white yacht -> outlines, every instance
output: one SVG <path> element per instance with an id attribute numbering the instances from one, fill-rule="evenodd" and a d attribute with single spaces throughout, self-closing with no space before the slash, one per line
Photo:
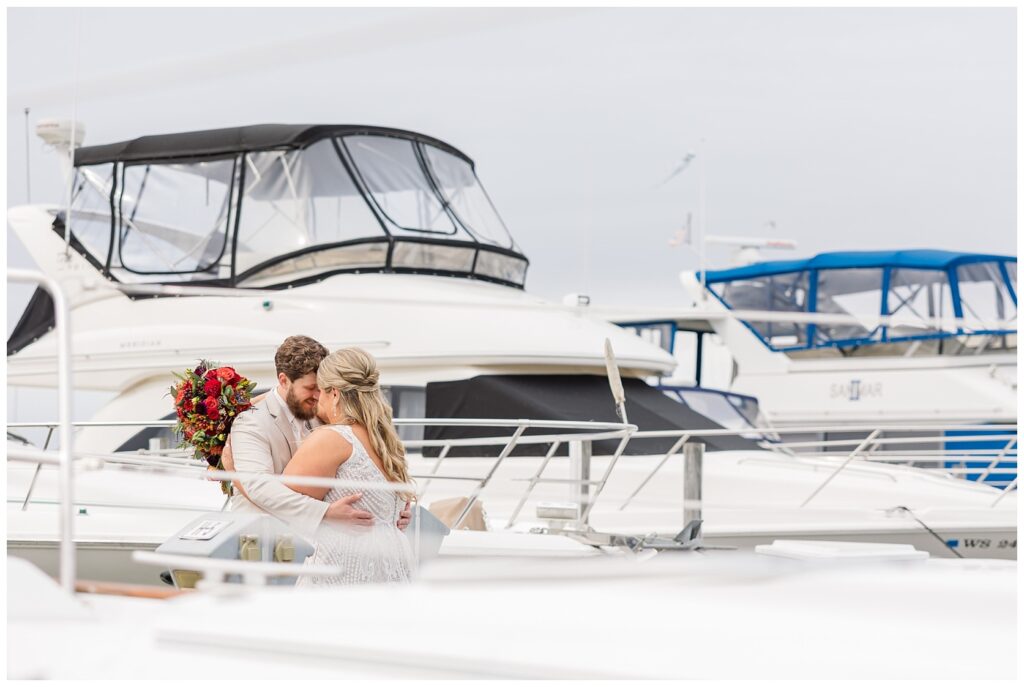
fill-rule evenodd
<path id="1" fill-rule="evenodd" d="M 617 421 L 605 373 L 604 342 L 610 341 L 623 376 L 629 419 L 642 431 L 615 457 L 615 442 L 594 443 L 592 470 L 607 473 L 589 521 L 604 530 L 626 535 L 675 534 L 687 523 L 680 496 L 684 470 L 677 452 L 688 437 L 707 444 L 704 534 L 709 542 L 750 546 L 781 536 L 912 542 L 939 555 L 1016 557 L 1016 495 L 913 468 L 886 465 L 838 462 L 835 457 L 795 457 L 785 449 L 765 450 L 762 433 L 742 422 L 728 430 L 699 411 L 698 396 L 738 409 L 745 399 L 704 389 L 685 396 L 648 385 L 644 380 L 667 375 L 677 364 L 668 351 L 582 311 L 545 302 L 523 290 L 528 263 L 487 197 L 469 157 L 444 142 L 417 133 L 369 126 L 267 125 L 156 136 L 75 150 L 70 233 L 65 208 L 44 205 L 12 208 L 9 223 L 42 269 L 70 295 L 75 387 L 116 392 L 117 396 L 75 435 L 75 453 L 168 452 L 171 372 L 193 365 L 200 356 L 231 365 L 266 389 L 273 383 L 272 352 L 289 334 L 307 333 L 331 348 L 360 345 L 376 356 L 398 417 Z M 121 565 L 132 550 L 153 548 L 202 512 L 220 510 L 224 500 L 215 484 L 160 474 L 85 474 L 76 497 L 76 534 L 86 577 L 138 572 Z M 566 483 L 539 483 L 523 511 L 522 487 L 550 463 L 553 479 L 577 479 L 569 496 L 584 505 L 580 458 L 566 459 L 563 446 L 519 445 L 482 493 L 492 529 L 552 529 L 538 502 L 566 496 Z M 51 568 L 57 540 L 52 517 L 56 486 L 51 473 L 28 465 L 8 469 L 8 549 Z M 57 349 L 46 295 L 39 290 L 8 343 L 8 385 L 55 386 Z M 500 445 L 468 452 L 455 444 L 493 435 L 493 430 L 427 427 L 402 429 L 408 442 L 436 442 L 411 458 L 414 474 L 450 476 L 449 470 L 493 471 Z M 450 481 L 430 488 L 432 498 L 464 495 Z"/>
<path id="2" fill-rule="evenodd" d="M 681 364 L 675 373 L 700 386 L 702 378 L 738 394 L 756 398 L 765 424 L 778 429 L 812 425 L 831 425 L 835 430 L 814 435 L 822 441 L 863 437 L 867 434 L 842 428 L 856 425 L 880 428 L 888 436 L 909 436 L 896 425 L 991 424 L 995 436 L 1017 421 L 1016 343 L 1017 261 L 1013 256 L 931 250 L 828 252 L 804 259 L 754 262 L 725 269 L 680 273 L 687 304 L 676 310 L 636 309 L 632 311 L 608 309 L 603 316 L 642 333 L 677 356 Z M 977 449 L 979 459 L 956 462 L 978 470 L 968 477 L 976 480 L 990 463 L 982 454 L 1006 449 L 1009 458 L 983 477 L 987 482 L 1004 488 L 1016 478 L 1016 445 L 979 435 L 977 442 L 956 441 L 960 449 Z M 934 450 L 948 448 L 942 440 L 930 443 Z"/>
<path id="3" fill-rule="evenodd" d="M 764 262 L 729 269 L 708 271 L 705 280 L 710 308 L 851 315 L 862 319 L 862 324 L 841 325 L 743 321 L 742 326 L 724 327 L 717 333 L 736 360 L 735 390 L 758 397 L 774 425 L 814 422 L 897 424 L 901 422 L 984 423 L 1016 423 L 1016 362 L 1017 260 L 1011 256 L 929 250 L 895 251 L 823 253 L 808 259 Z M 701 300 L 699 275 L 683 274 L 682 281 L 691 300 Z M 881 316 L 901 320 L 890 327 L 871 322 Z"/>
<path id="4" fill-rule="evenodd" d="M 286 335 L 305 332 L 332 348 L 358 344 L 377 357 L 398 415 L 422 416 L 426 382 L 496 375 L 604 374 L 603 341 L 610 338 L 625 377 L 643 377 L 667 372 L 675 364 L 668 354 L 614 327 L 571 314 L 524 291 L 528 261 L 500 219 L 476 175 L 473 160 L 452 146 L 422 134 L 370 126 L 265 125 L 146 137 L 131 141 L 77 149 L 69 251 L 65 252 L 64 210 L 53 206 L 16 207 L 8 211 L 9 224 L 42 270 L 59 281 L 71 298 L 76 387 L 118 393 L 94 419 L 149 420 L 169 416 L 164 392 L 172 371 L 191 366 L 201 357 L 232 365 L 265 388 L 274 380 L 273 352 Z M 8 343 L 8 385 L 55 386 L 55 348 L 51 335 L 52 309 L 44 292 L 38 290 Z M 147 447 L 149 436 L 132 438 L 136 429 L 80 431 L 75 446 L 83 451 Z"/>

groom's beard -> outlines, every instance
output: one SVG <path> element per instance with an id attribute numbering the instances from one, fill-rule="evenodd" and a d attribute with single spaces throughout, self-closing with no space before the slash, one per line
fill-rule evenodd
<path id="1" fill-rule="evenodd" d="M 286 395 L 285 402 L 294 417 L 300 420 L 310 420 L 316 417 L 316 413 L 317 405 L 314 399 L 311 405 L 300 403 L 294 394 L 294 389 L 289 389 Z"/>

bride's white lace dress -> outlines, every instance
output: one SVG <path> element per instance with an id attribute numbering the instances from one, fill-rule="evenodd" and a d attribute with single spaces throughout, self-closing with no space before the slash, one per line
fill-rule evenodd
<path id="1" fill-rule="evenodd" d="M 325 521 L 318 530 L 315 551 L 304 563 L 340 566 L 344 572 L 339 576 L 300 575 L 296 586 L 337 585 L 383 582 L 409 582 L 412 554 L 409 539 L 397 528 L 397 522 L 404 503 L 402 496 L 395 492 L 369 488 L 374 483 L 388 483 L 350 427 L 346 425 L 330 425 L 329 429 L 335 431 L 353 445 L 352 455 L 339 466 L 336 477 L 344 480 L 368 482 L 368 489 L 332 488 L 323 499 L 330 502 L 355 493 L 363 493 L 354 507 L 370 512 L 375 518 L 372 526 L 341 526 Z"/>

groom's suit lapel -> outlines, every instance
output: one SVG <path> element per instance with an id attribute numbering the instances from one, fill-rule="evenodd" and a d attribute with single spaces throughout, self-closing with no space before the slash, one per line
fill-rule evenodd
<path id="1" fill-rule="evenodd" d="M 282 407 L 274 393 L 270 393 L 266 400 L 267 408 L 268 412 L 274 420 L 274 424 L 281 433 L 286 442 L 289 449 L 289 460 L 298 448 L 295 442 L 293 430 Z"/>

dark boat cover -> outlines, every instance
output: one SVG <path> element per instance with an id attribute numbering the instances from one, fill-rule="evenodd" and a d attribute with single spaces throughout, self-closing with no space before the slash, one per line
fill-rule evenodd
<path id="1" fill-rule="evenodd" d="M 482 375 L 467 380 L 428 383 L 426 389 L 426 414 L 428 418 L 487 418 L 619 422 L 607 378 L 596 375 Z M 723 429 L 720 425 L 638 379 L 623 379 L 628 420 L 641 430 L 698 429 Z M 510 434 L 512 430 L 481 427 L 425 427 L 424 439 L 474 438 Z M 676 441 L 677 437 L 631 440 L 624 453 L 631 455 L 666 453 Z M 756 449 L 755 441 L 736 436 L 703 438 L 708 450 Z M 502 446 L 452 447 L 447 456 L 493 457 L 500 453 Z M 512 456 L 543 456 L 551 448 L 547 443 L 518 446 Z M 595 442 L 593 449 L 595 455 L 613 454 L 619 439 Z M 524 434 L 552 434 L 564 431 L 530 428 Z M 439 449 L 424 449 L 424 456 L 437 456 Z M 562 446 L 559 455 L 566 455 L 566 447 Z"/>

